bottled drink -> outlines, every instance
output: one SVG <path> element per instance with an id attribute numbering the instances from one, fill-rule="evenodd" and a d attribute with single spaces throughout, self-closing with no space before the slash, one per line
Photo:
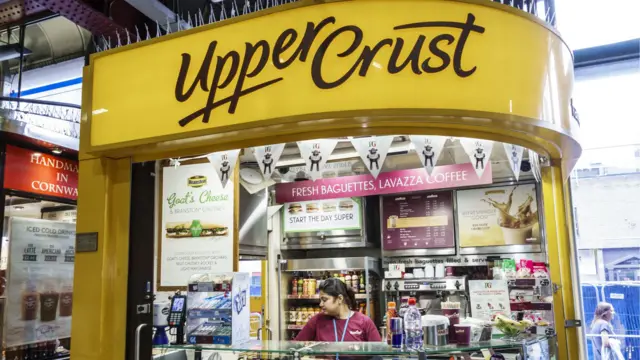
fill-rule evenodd
<path id="1" fill-rule="evenodd" d="M 387 338 L 386 340 L 388 344 L 391 344 L 392 333 L 391 330 L 391 319 L 397 317 L 398 315 L 396 309 L 396 303 L 394 302 L 388 302 L 387 311 L 385 315 L 385 317 L 384 322 L 387 329 Z"/>
<path id="2" fill-rule="evenodd" d="M 409 307 L 404 315 L 404 319 L 405 341 L 407 350 L 417 350 L 422 348 L 422 340 L 423 336 L 422 331 L 421 316 L 419 311 L 416 306 L 416 298 L 409 298 L 408 303 Z"/>
<path id="3" fill-rule="evenodd" d="M 359 278 L 359 293 L 366 293 L 365 282 L 365 278 L 364 273 L 362 273 Z"/>

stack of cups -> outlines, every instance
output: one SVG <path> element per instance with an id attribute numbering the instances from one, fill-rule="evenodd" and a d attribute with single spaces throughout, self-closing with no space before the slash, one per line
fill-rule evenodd
<path id="1" fill-rule="evenodd" d="M 460 302 L 442 302 L 441 306 L 444 317 L 445 315 L 449 320 L 449 335 L 448 339 L 450 344 L 453 343 L 457 343 L 457 339 L 455 331 L 455 325 L 459 324 L 460 318 Z"/>
<path id="2" fill-rule="evenodd" d="M 398 317 L 390 318 L 390 328 L 389 330 L 391 334 L 391 344 L 393 348 L 401 349 L 403 345 L 403 326 L 402 319 Z"/>

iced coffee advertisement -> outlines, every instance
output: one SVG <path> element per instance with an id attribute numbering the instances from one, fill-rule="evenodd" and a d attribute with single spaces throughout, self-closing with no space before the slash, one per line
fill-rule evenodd
<path id="1" fill-rule="evenodd" d="M 342 199 L 321 200 L 315 201 L 285 203 L 283 207 L 284 214 L 283 219 L 283 228 L 286 233 L 299 232 L 307 232 L 361 229 L 361 198 L 344 198 Z"/>
<path id="2" fill-rule="evenodd" d="M 476 247 L 514 245 L 539 244 L 540 240 L 539 220 L 536 198 L 535 184 L 526 184 L 518 185 L 459 191 L 457 193 L 457 208 L 458 232 L 460 247 Z"/>
<path id="3" fill-rule="evenodd" d="M 64 222 L 35 219 L 10 218 L 9 266 L 7 288 L 7 297 L 5 341 L 7 347 L 62 338 L 71 337 L 71 326 L 74 260 L 75 256 L 75 224 Z"/>
<path id="4" fill-rule="evenodd" d="M 163 168 L 162 217 L 160 260 L 160 286 L 186 286 L 190 277 L 194 274 L 201 273 L 228 272 L 233 271 L 234 185 L 232 180 L 223 188 L 215 170 L 210 163 L 197 164 Z"/>

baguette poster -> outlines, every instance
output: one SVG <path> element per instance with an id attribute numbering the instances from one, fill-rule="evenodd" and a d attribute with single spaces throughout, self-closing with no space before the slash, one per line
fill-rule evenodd
<path id="1" fill-rule="evenodd" d="M 508 186 L 458 191 L 457 196 L 457 212 L 460 247 L 473 247 L 494 246 L 540 244 L 539 218 L 536 197 L 536 189 L 534 184 Z"/>
<path id="2" fill-rule="evenodd" d="M 234 185 L 231 181 L 223 188 L 211 163 L 165 167 L 163 174 L 163 199 L 160 286 L 186 286 L 191 275 L 199 273 L 224 272 L 233 271 Z"/>

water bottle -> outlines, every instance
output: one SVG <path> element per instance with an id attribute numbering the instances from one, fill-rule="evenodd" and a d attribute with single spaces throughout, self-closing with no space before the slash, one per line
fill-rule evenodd
<path id="1" fill-rule="evenodd" d="M 421 315 L 419 311 L 416 306 L 416 299 L 411 297 L 408 301 L 409 307 L 404 315 L 404 319 L 405 341 L 407 350 L 417 350 L 422 348 L 423 335 L 422 328 L 421 319 Z"/>

